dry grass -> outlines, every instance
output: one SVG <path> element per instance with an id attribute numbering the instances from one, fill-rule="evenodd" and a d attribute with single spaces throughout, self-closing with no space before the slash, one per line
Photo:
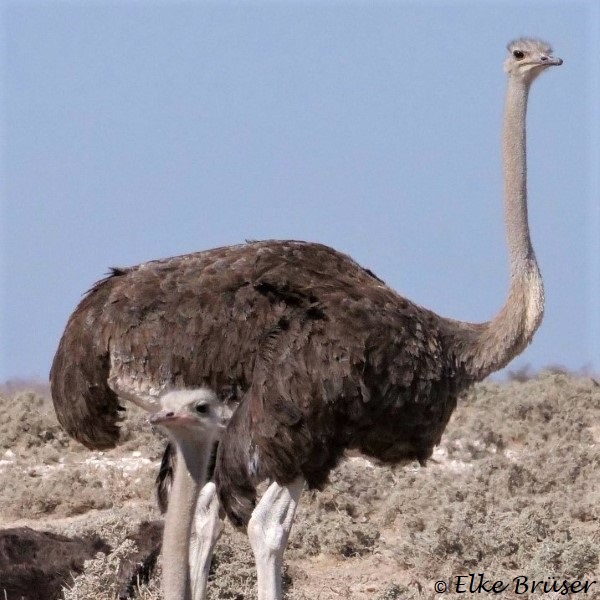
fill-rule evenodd
<path id="1" fill-rule="evenodd" d="M 17 392 L 12 396 L 0 395 L 0 412 L 2 419 L 0 426 L 0 478 L 11 482 L 11 486 L 0 486 L 0 523 L 13 520 L 72 516 L 86 513 L 92 509 L 102 510 L 121 506 L 126 502 L 143 498 L 148 499 L 155 473 L 155 464 L 162 454 L 163 442 L 159 434 L 152 432 L 145 421 L 146 417 L 135 406 L 130 411 L 130 416 L 123 429 L 123 444 L 117 449 L 106 452 L 91 452 L 67 436 L 58 424 L 49 398 L 33 392 Z"/>
<path id="2" fill-rule="evenodd" d="M 375 466 L 355 456 L 347 460 L 332 474 L 331 483 L 322 493 L 304 493 L 287 553 L 285 583 L 287 600 L 355 600 L 434 599 L 434 582 L 470 573 L 485 573 L 488 578 L 508 581 L 515 577 L 600 580 L 600 386 L 591 378 L 553 371 L 503 384 L 485 383 L 478 386 L 461 401 L 441 444 L 427 468 L 412 466 L 394 469 Z M 141 520 L 157 516 L 152 504 L 152 482 L 163 445 L 134 410 L 121 448 L 101 455 L 89 452 L 65 436 L 56 423 L 48 398 L 33 392 L 0 396 L 0 457 L 11 462 L 0 465 L 0 480 L 14 482 L 15 486 L 0 485 L 1 516 L 6 527 L 11 520 L 28 519 L 28 525 L 72 535 L 96 531 L 116 550 L 86 563 L 86 569 L 65 594 L 65 600 L 115 599 L 114 575 L 121 560 L 135 551 L 125 535 Z M 254 565 L 246 538 L 228 527 L 218 544 L 210 582 L 210 599 L 248 600 L 255 597 Z M 158 572 L 148 585 L 140 586 L 138 598 L 158 600 Z M 550 598 L 540 593 L 517 595 L 507 590 L 501 598 Z M 581 597 L 600 598 L 600 582 Z M 450 591 L 444 598 L 464 598 L 465 594 Z M 128 471 L 137 460 L 140 469 Z M 15 455 L 1 456 L 8 449 Z M 89 462 L 95 456 L 104 462 Z"/>

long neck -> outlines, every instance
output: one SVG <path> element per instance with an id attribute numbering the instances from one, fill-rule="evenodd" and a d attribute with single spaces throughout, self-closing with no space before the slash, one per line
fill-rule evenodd
<path id="1" fill-rule="evenodd" d="M 503 136 L 504 187 L 506 232 L 510 262 L 510 286 L 507 301 L 495 318 L 488 323 L 471 326 L 473 333 L 466 344 L 462 340 L 459 356 L 474 379 L 480 380 L 495 371 L 502 368 L 528 345 L 542 320 L 544 307 L 544 291 L 541 277 L 531 243 L 527 210 L 526 122 L 526 116 L 529 84 L 515 77 L 510 77 L 506 97 Z"/>
<path id="2" fill-rule="evenodd" d="M 199 491 L 204 483 L 212 445 L 211 440 L 196 440 L 178 439 L 175 444 L 177 457 L 173 484 L 165 520 L 162 551 L 163 563 L 163 592 L 165 600 L 191 600 L 191 591 L 189 577 L 189 549 L 191 530 Z"/>

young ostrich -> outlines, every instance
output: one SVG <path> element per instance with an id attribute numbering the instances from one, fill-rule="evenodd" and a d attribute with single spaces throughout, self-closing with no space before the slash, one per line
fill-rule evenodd
<path id="1" fill-rule="evenodd" d="M 529 344 L 543 316 L 543 287 L 529 235 L 526 189 L 525 118 L 530 83 L 547 67 L 561 64 L 544 42 L 522 38 L 510 44 L 505 67 L 508 77 L 503 141 L 506 227 L 511 269 L 509 296 L 496 318 L 482 324 L 446 319 L 401 297 L 376 276 L 345 255 L 323 245 L 296 241 L 264 241 L 217 249 L 117 269 L 93 287 L 70 317 L 50 371 L 56 417 L 70 434 L 90 448 L 110 448 L 119 440 L 119 397 L 135 401 L 151 411 L 157 411 L 157 398 L 165 388 L 207 388 L 215 391 L 223 406 L 232 410 L 241 401 L 222 438 L 215 474 L 224 510 L 237 525 L 246 525 L 257 560 L 259 600 L 281 598 L 280 572 L 283 553 L 300 493 L 305 482 L 312 488 L 321 487 L 347 447 L 388 463 L 417 459 L 424 463 L 440 439 L 461 391 L 504 366 Z M 273 482 L 253 512 L 256 482 L 268 476 Z M 200 529 L 205 540 L 211 536 L 208 518 Z M 217 502 L 212 495 L 203 510 Z"/>
<path id="2" fill-rule="evenodd" d="M 162 582 L 165 600 L 186 600 L 203 598 L 213 545 L 220 532 L 220 523 L 215 513 L 210 519 L 214 529 L 209 541 L 197 538 L 190 544 L 199 493 L 206 480 L 206 474 L 211 449 L 220 428 L 217 399 L 213 392 L 206 389 L 180 390 L 167 393 L 160 398 L 160 410 L 149 417 L 149 422 L 154 425 L 160 425 L 167 433 L 175 449 L 177 459 L 165 522 L 162 550 L 163 578 Z M 202 490 L 203 497 L 216 494 L 214 484 L 209 482 Z M 204 514 L 198 514 L 196 520 L 202 520 Z M 203 506 L 205 502 L 198 502 L 199 506 Z M 213 502 L 213 510 L 218 506 Z"/>

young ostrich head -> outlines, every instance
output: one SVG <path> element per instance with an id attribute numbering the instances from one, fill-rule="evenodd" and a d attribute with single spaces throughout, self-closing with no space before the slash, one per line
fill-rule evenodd
<path id="1" fill-rule="evenodd" d="M 182 443 L 197 445 L 201 439 L 205 442 L 214 439 L 220 424 L 220 418 L 218 414 L 218 401 L 214 393 L 210 390 L 202 388 L 191 390 L 179 390 L 166 393 L 160 400 L 160 410 L 149 417 L 149 422 L 154 425 L 161 426 L 177 446 Z"/>
<path id="2" fill-rule="evenodd" d="M 509 76 L 522 79 L 525 83 L 529 84 L 548 67 L 562 64 L 563 60 L 552 56 L 552 47 L 547 43 L 538 39 L 528 38 L 520 38 L 509 43 L 507 47 L 509 54 L 504 63 L 504 68 Z"/>

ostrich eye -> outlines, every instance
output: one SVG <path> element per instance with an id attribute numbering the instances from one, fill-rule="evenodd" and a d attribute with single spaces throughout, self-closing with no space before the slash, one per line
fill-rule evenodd
<path id="1" fill-rule="evenodd" d="M 520 50 L 514 50 L 513 52 L 513 56 L 518 60 L 520 60 L 524 58 L 524 52 Z"/>
<path id="2" fill-rule="evenodd" d="M 199 414 L 207 414 L 209 409 L 208 404 L 202 403 L 200 403 L 195 405 L 195 411 Z"/>

